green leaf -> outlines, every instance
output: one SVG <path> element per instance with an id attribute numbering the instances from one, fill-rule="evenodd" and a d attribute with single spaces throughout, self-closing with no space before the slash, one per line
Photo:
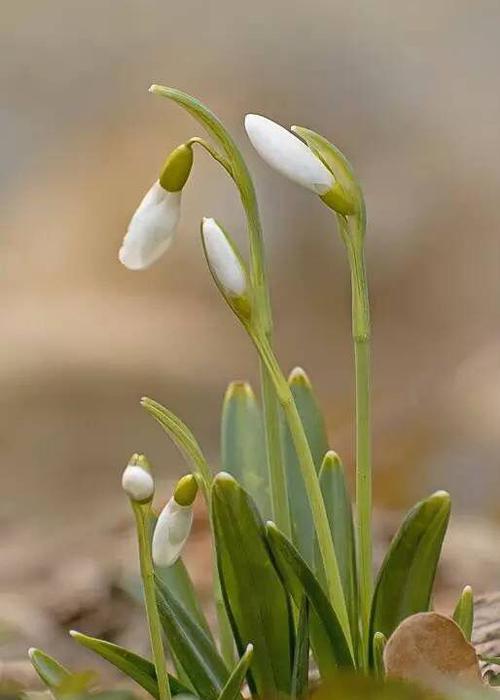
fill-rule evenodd
<path id="1" fill-rule="evenodd" d="M 292 675 L 291 700 L 299 700 L 307 696 L 308 690 L 309 668 L 309 650 L 310 646 L 309 635 L 309 604 L 308 599 L 304 596 L 300 605 L 295 647 Z"/>
<path id="2" fill-rule="evenodd" d="M 328 676 L 337 667 L 352 668 L 354 664 L 347 640 L 337 617 L 320 584 L 295 547 L 278 529 L 274 523 L 267 523 L 266 528 L 268 542 L 276 564 L 284 582 L 297 607 L 299 607 L 304 596 L 308 599 L 311 607 L 311 643 L 322 677 Z"/>
<path id="3" fill-rule="evenodd" d="M 392 543 L 379 572 L 372 605 L 370 639 L 377 632 L 381 632 L 388 638 L 402 620 L 418 612 L 425 612 L 429 610 L 433 584 L 450 513 L 450 495 L 443 491 L 439 491 L 420 502 L 408 513 Z"/>
<path id="4" fill-rule="evenodd" d="M 145 409 L 161 426 L 167 433 L 189 463 L 199 473 L 205 494 L 207 494 L 212 475 L 209 467 L 201 449 L 197 441 L 192 432 L 184 422 L 171 411 L 155 401 L 147 397 L 141 398 L 141 404 Z"/>
<path id="5" fill-rule="evenodd" d="M 155 574 L 169 592 L 205 632 L 209 638 L 213 640 L 212 634 L 207 621 L 197 597 L 195 589 L 190 576 L 182 560 L 178 559 L 172 566 L 166 567 L 155 567 Z"/>
<path id="6" fill-rule="evenodd" d="M 312 515 L 299 463 L 291 435 L 288 427 L 284 422 L 282 433 L 284 442 L 283 449 L 287 479 L 292 525 L 292 539 L 302 556 L 310 567 L 314 567 L 315 533 Z M 319 471 L 323 458 L 328 449 L 328 441 L 325 423 L 310 382 L 305 372 L 300 368 L 295 368 L 291 373 L 288 380 L 306 435 L 317 471 Z"/>
<path id="7" fill-rule="evenodd" d="M 358 626 L 356 559 L 354 529 L 351 503 L 346 483 L 344 468 L 337 454 L 330 450 L 325 456 L 320 471 L 320 485 L 327 513 L 337 558 L 342 585 L 346 602 L 352 635 L 355 645 L 359 635 Z M 317 564 L 316 569 L 324 577 L 321 558 L 318 548 L 316 545 L 315 554 Z"/>
<path id="8" fill-rule="evenodd" d="M 250 642 L 255 646 L 251 672 L 247 675 L 251 691 L 270 700 L 281 694 L 289 694 L 291 681 L 291 653 L 293 642 L 291 614 L 287 595 L 270 556 L 266 543 L 264 528 L 254 505 L 249 496 L 229 474 L 221 473 L 215 477 L 212 488 L 212 512 L 219 574 L 224 599 L 240 655 Z"/>
<path id="9" fill-rule="evenodd" d="M 39 649 L 31 648 L 29 651 L 30 660 L 41 679 L 47 686 L 50 690 L 57 690 L 65 682 L 70 680 L 73 674 L 51 656 Z"/>
<path id="10" fill-rule="evenodd" d="M 219 697 L 219 700 L 235 700 L 240 697 L 240 689 L 243 683 L 253 657 L 253 645 L 248 643 L 246 650 L 233 670 Z"/>
<path id="11" fill-rule="evenodd" d="M 261 411 L 251 386 L 245 382 L 232 382 L 226 392 L 223 404 L 221 426 L 221 466 L 222 470 L 231 474 L 253 498 L 263 519 L 269 518 L 271 514 L 269 487 L 269 479 L 265 446 L 265 437 Z"/>
<path id="12" fill-rule="evenodd" d="M 466 586 L 463 591 L 457 604 L 452 617 L 462 630 L 467 640 L 471 642 L 474 616 L 474 606 L 472 590 L 470 586 Z"/>
<path id="13" fill-rule="evenodd" d="M 82 646 L 94 652 L 106 660 L 136 682 L 155 698 L 159 698 L 159 694 L 155 667 L 153 663 L 141 656 L 129 650 L 110 642 L 85 635 L 76 631 L 71 631 L 70 635 Z M 172 696 L 189 693 L 191 691 L 169 674 L 169 683 Z"/>
<path id="14" fill-rule="evenodd" d="M 161 580 L 155 575 L 158 608 L 161 622 L 169 646 L 185 672 L 197 694 L 205 700 L 216 700 L 228 678 L 228 671 L 213 642 L 205 631 L 182 605 L 176 599 Z"/>
<path id="15" fill-rule="evenodd" d="M 374 666 L 375 676 L 378 678 L 383 678 L 385 675 L 385 670 L 383 656 L 384 649 L 387 642 L 386 638 L 381 632 L 376 632 L 373 638 L 372 647 Z"/>

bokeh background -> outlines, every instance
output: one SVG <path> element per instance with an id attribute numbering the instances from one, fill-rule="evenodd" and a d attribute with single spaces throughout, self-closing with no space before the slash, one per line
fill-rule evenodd
<path id="1" fill-rule="evenodd" d="M 326 135 L 349 155 L 365 188 L 369 221 L 367 251 L 374 321 L 374 421 L 377 504 L 383 509 L 401 509 L 432 489 L 447 487 L 458 512 L 474 518 L 497 518 L 500 488 L 500 213 L 500 93 L 498 89 L 500 5 L 496 0 L 439 0 L 420 2 L 341 0 L 235 2 L 183 0 L 26 0 L 1 4 L 1 106 L 0 371 L 1 521 L 2 559 L 0 618 L 21 627 L 18 617 L 41 621 L 37 639 L 47 640 L 52 629 L 38 603 L 26 613 L 28 590 L 63 591 L 81 584 L 81 569 L 68 579 L 59 569 L 81 551 L 88 556 L 88 577 L 97 551 L 111 561 L 120 555 L 111 538 L 130 521 L 118 479 L 131 452 L 147 451 L 165 482 L 186 469 L 175 449 L 138 404 L 144 393 L 166 404 L 191 425 L 211 460 L 217 463 L 220 404 L 226 384 L 234 378 L 257 380 L 256 359 L 246 337 L 217 294 L 201 255 L 198 232 L 200 216 L 217 216 L 244 245 L 244 223 L 236 193 L 215 163 L 200 150 L 184 197 L 183 217 L 176 241 L 168 255 L 147 272 L 132 273 L 118 265 L 117 250 L 131 215 L 171 148 L 201 130 L 180 108 L 147 93 L 152 82 L 176 86 L 198 96 L 218 113 L 239 142 L 257 181 L 271 273 L 277 351 L 285 369 L 302 364 L 314 382 L 327 416 L 332 444 L 352 466 L 353 396 L 348 270 L 331 214 L 314 197 L 271 172 L 252 151 L 241 124 L 246 111 L 260 112 L 286 125 L 304 124 Z"/>

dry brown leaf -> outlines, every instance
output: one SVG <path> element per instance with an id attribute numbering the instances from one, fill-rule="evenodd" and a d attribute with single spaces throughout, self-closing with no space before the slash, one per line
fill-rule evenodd
<path id="1" fill-rule="evenodd" d="M 473 646 L 467 641 L 458 625 L 451 618 L 432 612 L 412 615 L 401 623 L 390 637 L 384 651 L 384 662 L 387 675 L 394 678 L 422 681 L 439 675 L 470 682 L 482 682 L 477 655 Z"/>

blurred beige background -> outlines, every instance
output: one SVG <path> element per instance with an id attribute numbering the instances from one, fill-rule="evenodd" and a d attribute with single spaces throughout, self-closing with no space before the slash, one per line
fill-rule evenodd
<path id="1" fill-rule="evenodd" d="M 449 488 L 458 510 L 473 515 L 498 516 L 500 452 L 500 213 L 500 90 L 500 3 L 496 0 L 441 0 L 420 2 L 340 0 L 228 2 L 128 0 L 25 0 L 2 3 L 2 56 L 0 130 L 2 135 L 0 273 L 2 343 L 0 348 L 2 481 L 1 526 L 7 554 L 5 589 L 12 589 L 19 566 L 29 564 L 32 549 L 56 556 L 71 532 L 97 534 L 116 517 L 129 518 L 118 480 L 131 451 L 146 451 L 166 479 L 185 469 L 175 449 L 137 403 L 144 393 L 166 404 L 190 424 L 213 462 L 218 458 L 218 412 L 225 385 L 233 378 L 257 379 L 256 361 L 247 339 L 218 296 L 203 261 L 198 238 L 199 217 L 217 215 L 243 243 L 243 221 L 237 197 L 221 170 L 200 150 L 186 194 L 179 235 L 169 254 L 149 272 L 131 273 L 118 265 L 117 251 L 129 218 L 169 150 L 201 129 L 175 106 L 146 92 L 152 82 L 170 84 L 193 93 L 212 107 L 237 137 L 257 181 L 272 277 L 277 350 L 286 370 L 299 363 L 309 371 L 326 411 L 333 445 L 352 464 L 352 389 L 348 275 L 343 251 L 329 212 L 313 197 L 270 171 L 253 152 L 241 127 L 244 113 L 255 110 L 283 123 L 308 125 L 337 143 L 352 160 L 365 188 L 369 216 L 368 261 L 373 304 L 376 494 L 380 506 L 403 507 L 433 488 Z"/>

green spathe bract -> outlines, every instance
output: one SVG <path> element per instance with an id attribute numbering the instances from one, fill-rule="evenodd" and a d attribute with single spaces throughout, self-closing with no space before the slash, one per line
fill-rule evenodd
<path id="1" fill-rule="evenodd" d="M 429 609 L 434 580 L 450 512 L 450 496 L 441 491 L 420 502 L 407 514 L 380 568 L 373 594 L 370 363 L 370 315 L 364 247 L 366 219 L 362 189 L 347 158 L 323 136 L 301 126 L 291 129 L 304 143 L 272 126 L 281 149 L 294 148 L 287 166 L 268 158 L 277 170 L 290 174 L 290 165 L 304 157 L 314 170 L 335 181 L 321 196 L 332 212 L 344 244 L 351 275 L 356 412 L 355 509 L 351 503 L 341 458 L 330 449 L 326 423 L 306 373 L 298 368 L 286 379 L 272 344 L 272 320 L 261 224 L 253 182 L 240 150 L 220 120 L 197 99 L 173 88 L 153 86 L 151 91 L 182 106 L 203 126 L 214 143 L 194 135 L 170 154 L 156 187 L 173 196 L 188 184 L 195 147 L 202 146 L 231 179 L 240 196 L 248 232 L 248 257 L 212 218 L 204 222 L 215 238 L 203 241 L 214 280 L 258 352 L 262 385 L 256 396 L 247 382 L 232 382 L 225 396 L 221 424 L 221 458 L 223 471 L 215 476 L 193 431 L 169 409 L 146 397 L 140 402 L 180 449 L 193 473 L 179 480 L 170 503 L 190 512 L 199 484 L 207 507 L 213 546 L 213 590 L 218 633 L 210 629 L 184 563 L 176 558 L 188 536 L 189 527 L 169 530 L 177 550 L 155 570 L 152 555 L 152 538 L 157 516 L 153 508 L 152 469 L 143 456 L 133 456 L 133 471 L 125 481 L 136 521 L 142 590 L 136 597 L 145 607 L 152 661 L 110 642 L 72 632 L 75 641 L 107 660 L 157 700 L 194 693 L 201 700 L 238 700 L 251 694 L 253 700 L 302 699 L 310 687 L 310 664 L 315 664 L 327 691 L 341 698 L 351 691 L 365 698 L 424 698 L 420 690 L 386 680 L 383 659 L 384 645 L 397 626 L 411 615 Z M 127 694 L 89 692 L 89 675 L 73 673 L 42 651 L 31 650 L 31 662 L 56 699 L 130 700 Z M 458 602 L 453 617 L 469 640 L 473 621 L 473 592 L 466 586 Z M 484 697 L 484 692 L 463 693 L 451 683 L 449 698 Z M 167 673 L 167 647 L 177 673 Z M 259 140 L 259 150 L 269 155 L 269 148 Z M 442 685 L 440 691 L 448 698 L 448 686 Z"/>

